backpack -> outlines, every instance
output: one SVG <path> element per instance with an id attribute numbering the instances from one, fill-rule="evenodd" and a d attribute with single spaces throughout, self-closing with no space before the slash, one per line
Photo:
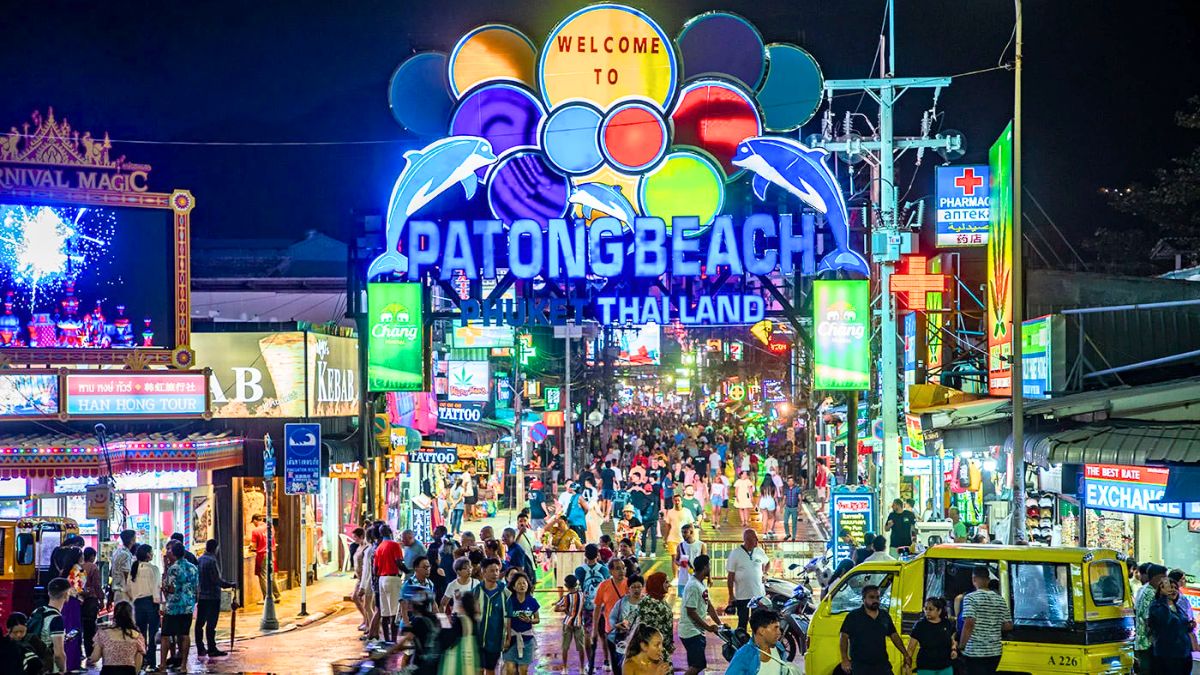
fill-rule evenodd
<path id="1" fill-rule="evenodd" d="M 595 595 L 600 585 L 604 582 L 606 578 L 601 570 L 606 569 L 598 562 L 595 566 L 581 565 L 579 569 L 585 572 L 580 577 L 579 581 L 580 587 L 584 597 L 584 609 L 589 612 L 595 610 Z"/>
<path id="2" fill-rule="evenodd" d="M 30 649 L 36 656 L 41 668 L 40 673 L 53 673 L 55 668 L 53 651 L 48 643 L 46 632 L 49 628 L 49 623 L 55 615 L 62 617 L 61 613 L 47 606 L 41 606 L 34 610 L 27 623 L 27 633 L 26 642 Z"/>

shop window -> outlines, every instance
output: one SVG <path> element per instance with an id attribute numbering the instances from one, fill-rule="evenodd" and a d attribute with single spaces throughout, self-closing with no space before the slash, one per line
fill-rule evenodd
<path id="1" fill-rule="evenodd" d="M 1036 563 L 1013 563 L 1010 568 L 1013 605 L 1013 621 L 1015 626 L 1034 627 L 1066 627 L 1070 619 L 1069 579 L 1068 566 L 1064 564 Z"/>
<path id="2" fill-rule="evenodd" d="M 29 565 L 34 563 L 35 551 L 35 543 L 34 536 L 30 533 L 21 533 L 17 534 L 16 549 L 17 563 L 21 565 Z"/>
<path id="3" fill-rule="evenodd" d="M 1118 562 L 1109 560 L 1089 563 L 1089 587 L 1093 602 L 1098 606 L 1118 606 L 1124 603 L 1125 595 L 1125 576 L 1123 568 Z"/>
<path id="4" fill-rule="evenodd" d="M 947 599 L 950 615 L 957 616 L 955 602 L 958 597 L 975 590 L 972 577 L 975 566 L 988 566 L 990 578 L 998 584 L 998 567 L 995 562 L 964 560 L 926 559 L 925 597 L 937 596 Z"/>
<path id="5" fill-rule="evenodd" d="M 870 584 L 880 587 L 880 606 L 883 611 L 887 611 L 890 607 L 892 579 L 894 575 L 884 572 L 861 572 L 847 576 L 846 581 L 839 586 L 831 600 L 831 613 L 836 614 L 849 612 L 862 606 L 862 589 Z"/>

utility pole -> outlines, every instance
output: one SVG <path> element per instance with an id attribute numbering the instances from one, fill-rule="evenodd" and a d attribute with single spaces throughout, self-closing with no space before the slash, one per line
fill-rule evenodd
<path id="1" fill-rule="evenodd" d="M 573 437 L 574 433 L 573 409 L 571 399 L 571 350 L 572 331 L 575 327 L 574 321 L 567 321 L 564 343 L 564 353 L 565 373 L 562 404 L 564 418 L 563 437 L 564 447 L 563 460 L 564 476 L 573 476 L 574 461 L 573 457 L 574 451 Z"/>
<path id="2" fill-rule="evenodd" d="M 830 151 L 854 154 L 875 153 L 878 168 L 879 216 L 872 228 L 872 261 L 879 265 L 881 356 L 881 372 L 882 386 L 880 412 L 883 429 L 883 471 L 880 504 L 888 504 L 899 496 L 900 470 L 898 361 L 897 354 L 899 346 L 897 314 L 895 300 L 890 291 L 891 279 L 904 248 L 905 237 L 898 231 L 894 161 L 897 152 L 912 149 L 947 150 L 954 151 L 961 148 L 961 136 L 926 138 L 894 138 L 894 105 L 908 89 L 940 89 L 951 84 L 951 77 L 896 78 L 895 70 L 894 0 L 888 0 L 888 35 L 886 41 L 886 63 L 880 68 L 885 77 L 825 81 L 826 93 L 848 90 L 862 91 L 871 96 L 880 106 L 878 140 L 849 139 L 842 141 L 817 140 L 816 144 Z M 885 58 L 881 49 L 881 61 Z"/>
<path id="3" fill-rule="evenodd" d="M 1016 0 L 1014 108 L 1012 170 L 1012 218 L 1010 251 L 1012 256 L 1012 325 L 1010 331 L 1012 360 L 1011 365 L 1012 426 L 1013 447 L 1012 452 L 1013 490 L 1012 509 L 1010 519 L 1013 544 L 1026 539 L 1025 516 L 1025 457 L 1023 437 L 1023 381 L 1022 328 L 1025 309 L 1021 197 L 1022 193 L 1021 155 L 1022 129 L 1021 113 L 1023 28 L 1022 0 Z"/>

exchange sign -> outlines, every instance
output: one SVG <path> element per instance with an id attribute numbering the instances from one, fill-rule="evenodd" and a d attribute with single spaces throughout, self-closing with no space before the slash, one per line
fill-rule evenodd
<path id="1" fill-rule="evenodd" d="M 866 390 L 870 383 L 869 341 L 869 282 L 865 280 L 817 280 L 813 282 L 816 364 L 814 388 L 821 390 Z"/>
<path id="2" fill-rule="evenodd" d="M 427 391 L 424 364 L 424 324 L 421 283 L 369 283 L 368 290 L 369 336 L 368 341 L 368 391 Z"/>
<path id="3" fill-rule="evenodd" d="M 1110 511 L 1175 518 L 1200 518 L 1200 503 L 1156 503 L 1165 492 L 1170 469 L 1159 467 L 1087 464 L 1082 482 L 1083 504 L 1086 508 Z"/>

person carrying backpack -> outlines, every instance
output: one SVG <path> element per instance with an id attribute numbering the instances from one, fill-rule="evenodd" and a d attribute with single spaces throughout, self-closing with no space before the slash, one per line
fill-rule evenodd
<path id="1" fill-rule="evenodd" d="M 48 604 L 34 610 L 27 625 L 27 632 L 31 643 L 40 642 L 45 649 L 34 648 L 39 654 L 44 673 L 65 673 L 67 666 L 65 647 L 65 631 L 62 610 L 68 598 L 70 583 L 64 578 L 59 577 L 51 580 L 47 585 Z"/>
<path id="2" fill-rule="evenodd" d="M 583 598 L 583 627 L 586 645 L 586 650 L 589 656 L 589 672 L 594 671 L 595 660 L 594 621 L 596 593 L 602 583 L 611 576 L 608 568 L 599 561 L 599 547 L 595 544 L 588 544 L 585 548 L 585 564 L 578 566 L 575 571 L 575 576 L 579 583 Z"/>
<path id="3" fill-rule="evenodd" d="M 0 641 L 0 672 L 24 675 L 41 675 L 43 671 L 43 656 L 49 652 L 39 637 L 35 638 L 29 635 L 27 625 L 30 618 L 21 612 L 12 612 L 6 621 L 7 633 Z"/>

